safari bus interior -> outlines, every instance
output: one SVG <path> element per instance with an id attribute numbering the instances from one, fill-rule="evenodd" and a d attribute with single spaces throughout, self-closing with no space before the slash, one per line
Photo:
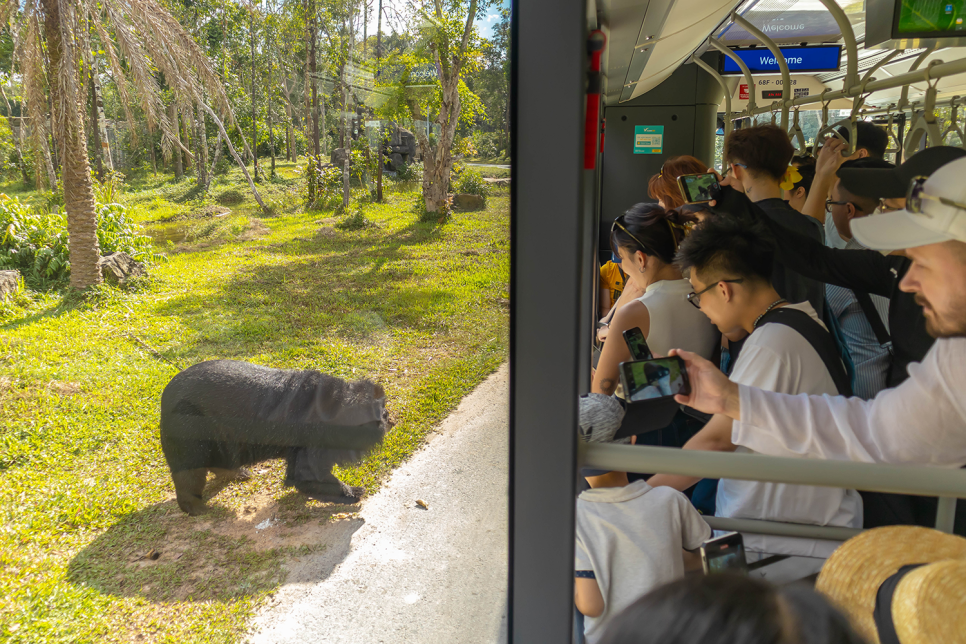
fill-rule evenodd
<path id="1" fill-rule="evenodd" d="M 512 228 L 510 564 L 509 637 L 511 642 L 570 641 L 573 635 L 575 497 L 582 467 L 817 485 L 939 497 L 936 528 L 951 533 L 957 498 L 966 498 L 966 471 L 620 445 L 577 444 L 577 397 L 590 390 L 592 347 L 596 329 L 599 267 L 610 255 L 609 234 L 613 220 L 637 202 L 648 201 L 647 182 L 671 156 L 692 155 L 723 171 L 723 138 L 734 129 L 771 122 L 786 131 L 797 153 L 815 152 L 820 140 L 868 120 L 889 133 L 887 159 L 896 163 L 930 145 L 964 146 L 962 103 L 966 95 L 966 5 L 960 0 L 528 0 L 513 3 L 513 127 Z M 713 529 L 842 541 L 860 531 L 845 528 L 707 517 Z"/>

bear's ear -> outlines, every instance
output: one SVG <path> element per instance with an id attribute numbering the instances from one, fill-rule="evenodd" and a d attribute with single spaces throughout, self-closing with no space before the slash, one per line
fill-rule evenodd
<path id="1" fill-rule="evenodd" d="M 384 399 L 386 396 L 384 388 L 379 384 L 373 384 L 373 394 L 374 398 L 380 399 Z"/>

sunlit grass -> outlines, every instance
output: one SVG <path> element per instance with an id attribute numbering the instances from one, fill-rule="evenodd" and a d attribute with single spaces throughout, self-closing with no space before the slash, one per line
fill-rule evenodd
<path id="1" fill-rule="evenodd" d="M 193 180 L 146 176 L 130 181 L 124 198 L 134 218 L 156 234 L 213 221 L 188 217 L 231 188 L 245 196 L 224 219 L 226 227 L 203 238 L 174 235 L 159 245 L 170 260 L 150 267 L 151 280 L 130 291 L 103 287 L 84 299 L 58 292 L 32 294 L 19 305 L 0 310 L 0 461 L 0 642 L 90 642 L 115 641 L 238 642 L 256 605 L 283 580 L 283 562 L 298 553 L 289 547 L 259 552 L 248 542 L 205 531 L 199 520 L 183 517 L 171 500 L 174 490 L 157 439 L 160 391 L 179 369 L 210 358 L 240 359 L 274 367 L 318 369 L 343 378 L 371 377 L 385 385 L 395 426 L 382 448 L 342 476 L 374 492 L 385 473 L 413 453 L 427 433 L 477 384 L 507 358 L 508 191 L 494 192 L 484 212 L 456 214 L 446 225 L 417 224 L 411 206 L 417 194 L 388 191 L 388 203 L 364 205 L 364 215 L 376 225 L 352 231 L 338 229 L 332 212 L 305 211 L 292 164 L 279 164 L 282 181 L 259 184 L 263 197 L 277 207 L 276 217 L 261 214 L 237 170 L 215 180 L 208 197 L 193 192 Z M 280 487 L 281 468 L 273 466 L 258 480 L 232 486 L 214 499 L 213 522 L 234 516 L 254 494 L 269 494 L 301 520 L 325 521 L 332 511 L 293 506 L 291 492 Z M 142 568 L 131 560 L 170 540 L 185 532 L 180 559 Z M 211 568 L 199 582 L 198 566 Z"/>

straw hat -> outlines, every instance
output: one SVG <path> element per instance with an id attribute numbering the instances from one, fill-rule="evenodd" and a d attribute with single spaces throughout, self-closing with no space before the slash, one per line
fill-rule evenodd
<path id="1" fill-rule="evenodd" d="M 860 635 L 873 644 L 882 644 L 873 616 L 880 586 L 906 565 L 925 564 L 909 572 L 898 581 L 891 601 L 892 621 L 901 644 L 966 644 L 966 539 L 927 528 L 910 526 L 890 526 L 867 531 L 847 541 L 834 552 L 824 565 L 816 583 L 816 589 L 831 599 L 848 617 Z"/>

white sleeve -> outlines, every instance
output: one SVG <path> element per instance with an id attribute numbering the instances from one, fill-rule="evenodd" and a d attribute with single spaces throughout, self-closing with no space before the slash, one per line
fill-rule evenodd
<path id="1" fill-rule="evenodd" d="M 683 493 L 676 493 L 676 500 L 680 511 L 681 519 L 683 548 L 689 550 L 695 550 L 711 537 L 711 528 Z"/>
<path id="2" fill-rule="evenodd" d="M 794 454 L 833 460 L 920 464 L 957 467 L 966 463 L 966 348 L 966 339 L 937 341 L 921 364 L 909 364 L 909 378 L 897 388 L 884 390 L 871 401 L 835 396 L 783 395 L 739 385 L 742 420 L 734 423 L 732 441 L 760 453 L 783 456 Z"/>

